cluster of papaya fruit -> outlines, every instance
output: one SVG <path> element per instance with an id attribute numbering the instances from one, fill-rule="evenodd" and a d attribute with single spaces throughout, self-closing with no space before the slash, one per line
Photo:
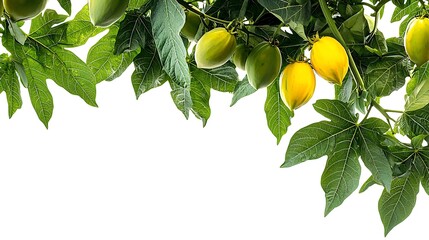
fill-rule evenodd
<path id="1" fill-rule="evenodd" d="M 319 38 L 317 35 L 311 42 L 311 54 L 310 61 L 306 60 L 291 61 L 291 63 L 287 64 L 281 73 L 280 72 L 282 65 L 282 57 L 281 52 L 274 41 L 263 41 L 256 45 L 253 49 L 245 44 L 238 44 L 233 30 L 222 27 L 217 27 L 207 32 L 198 40 L 195 51 L 195 59 L 198 68 L 210 69 L 219 67 L 230 60 L 240 69 L 245 71 L 250 85 L 257 90 L 273 84 L 279 75 L 280 92 L 283 102 L 291 109 L 297 109 L 309 101 L 314 93 L 316 84 L 316 79 L 313 68 L 319 76 L 328 81 L 335 84 L 341 85 L 344 78 L 348 71 L 349 63 L 347 53 L 341 44 L 334 38 L 327 36 Z M 195 13 L 188 11 L 186 14 L 186 21 L 181 33 L 190 40 L 194 40 L 197 33 L 200 22 L 200 17 Z"/>
<path id="2" fill-rule="evenodd" d="M 88 0 L 89 7 L 91 20 L 94 25 L 100 27 L 108 27 L 114 23 L 121 18 L 124 14 L 129 3 L 129 0 Z M 28 20 L 33 18 L 40 14 L 44 9 L 48 1 L 49 0 L 2 0 L 0 3 L 0 13 L 6 12 L 6 13 L 12 21 Z"/>

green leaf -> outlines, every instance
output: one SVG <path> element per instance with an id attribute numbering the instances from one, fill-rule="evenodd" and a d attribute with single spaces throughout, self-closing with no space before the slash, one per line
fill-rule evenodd
<path id="1" fill-rule="evenodd" d="M 191 81 L 190 73 L 188 65 L 186 61 L 187 52 L 184 44 L 180 36 L 180 32 L 185 22 L 185 15 L 181 6 L 174 0 L 159 0 L 154 2 L 151 15 L 152 26 L 152 30 L 158 52 L 165 71 L 174 82 L 185 89 L 189 88 L 189 85 Z"/>
<path id="2" fill-rule="evenodd" d="M 359 193 L 362 193 L 366 191 L 370 187 L 374 185 L 379 184 L 379 183 L 375 181 L 373 176 L 371 175 L 362 185 L 359 191 Z"/>
<path id="3" fill-rule="evenodd" d="M 130 0 L 128 7 L 128 10 L 138 9 L 149 2 L 151 0 Z"/>
<path id="4" fill-rule="evenodd" d="M 196 68 L 191 68 L 191 73 L 192 77 L 191 86 L 192 111 L 196 117 L 202 120 L 204 126 L 206 125 L 209 118 L 210 118 L 211 112 L 209 101 L 210 99 L 210 87 L 205 81 L 205 79 L 201 79 L 199 74 L 194 75 Z"/>
<path id="5" fill-rule="evenodd" d="M 319 158 L 330 153 L 333 149 L 335 145 L 335 141 L 336 137 L 354 128 L 354 125 L 350 125 L 342 126 L 338 124 L 326 121 L 315 123 L 298 130 L 292 137 L 286 152 L 285 161 L 281 167 L 290 167 L 306 161 Z"/>
<path id="6" fill-rule="evenodd" d="M 362 43 L 362 42 L 369 31 L 369 30 L 366 18 L 365 19 L 364 14 L 363 7 L 361 10 L 349 18 L 344 21 L 339 28 L 339 30 L 344 39 L 348 44 L 357 43 Z"/>
<path id="7" fill-rule="evenodd" d="M 193 76 L 205 81 L 205 83 L 209 85 L 212 89 L 222 92 L 234 92 L 235 88 L 239 81 L 238 73 L 235 69 L 235 66 L 231 63 L 227 63 L 217 68 L 211 69 L 203 69 L 197 68 L 196 64 L 193 61 L 190 65 L 193 73 L 192 72 Z"/>
<path id="8" fill-rule="evenodd" d="M 374 36 L 369 44 L 369 46 L 366 46 L 369 51 L 374 53 L 381 57 L 385 54 L 388 53 L 388 49 L 386 41 L 382 32 L 377 30 Z"/>
<path id="9" fill-rule="evenodd" d="M 163 71 L 161 63 L 157 52 L 153 43 L 149 43 L 141 52 L 134 60 L 135 70 L 132 76 L 132 83 L 137 99 L 144 93 L 152 89 L 160 86 L 164 84 L 168 79 L 167 74 Z"/>
<path id="10" fill-rule="evenodd" d="M 37 114 L 41 122 L 48 128 L 48 124 L 52 116 L 54 107 L 53 100 L 52 96 L 48 88 L 46 83 L 46 79 L 45 70 L 42 65 L 29 57 L 23 62 L 25 70 L 29 85 L 28 84 L 28 89 L 30 97 L 33 107 Z"/>
<path id="11" fill-rule="evenodd" d="M 373 63 L 369 65 L 365 72 L 364 76 L 364 80 L 367 85 L 367 89 L 374 95 L 379 97 L 386 96 L 390 95 L 393 91 L 397 90 L 402 87 L 405 83 L 405 79 L 408 75 L 408 70 L 407 66 L 406 61 L 402 56 L 390 56 L 388 57 L 384 57 Z"/>
<path id="12" fill-rule="evenodd" d="M 306 27 L 309 22 L 308 20 L 311 16 L 311 1 L 305 0 L 299 2 L 301 3 L 296 3 L 296 1 L 287 1 L 283 0 L 279 1 L 265 0 L 258 0 L 259 3 L 274 15 L 281 20 L 286 24 L 292 21 L 298 24 L 302 24 Z"/>
<path id="13" fill-rule="evenodd" d="M 149 19 L 145 18 L 144 14 L 139 11 L 132 11 L 127 13 L 124 19 L 120 24 L 120 28 L 117 34 L 114 53 L 117 55 L 129 51 L 133 51 L 139 48 L 144 48 L 146 43 L 146 34 L 152 34 L 152 28 Z"/>
<path id="14" fill-rule="evenodd" d="M 357 120 L 357 117 L 352 114 L 349 107 L 346 103 L 336 100 L 332 100 L 320 99 L 322 100 L 317 100 L 315 104 L 313 106 L 316 111 L 320 114 L 333 121 L 334 122 L 338 122 L 347 125 L 345 126 L 355 125 Z"/>
<path id="15" fill-rule="evenodd" d="M 22 107 L 22 101 L 20 89 L 20 84 L 17 76 L 15 72 L 15 68 L 13 63 L 6 59 L 5 62 L 1 61 L 0 74 L 0 84 L 2 88 L 5 92 L 7 97 L 8 107 L 9 119 L 13 116 L 16 111 Z M 2 55 L 1 58 L 9 58 L 5 55 Z"/>
<path id="16" fill-rule="evenodd" d="M 411 4 L 403 8 L 396 7 L 392 15 L 391 20 L 392 23 L 395 22 L 402 20 L 403 18 L 407 16 L 411 16 L 413 17 L 420 11 L 419 2 L 420 1 L 413 0 Z"/>
<path id="17" fill-rule="evenodd" d="M 53 31 L 52 27 L 55 25 L 60 23 L 64 21 L 67 17 L 66 15 L 59 15 L 56 11 L 49 9 L 47 9 L 44 13 L 39 15 L 31 21 L 30 33 L 29 35 L 33 38 L 46 43 L 54 44 L 52 41 L 51 37 L 55 36 L 56 32 L 57 31 Z"/>
<path id="18" fill-rule="evenodd" d="M 8 18 L 7 21 L 8 30 L 15 40 L 22 45 L 24 45 L 27 39 L 27 35 L 23 32 L 16 22 L 14 22 Z"/>
<path id="19" fill-rule="evenodd" d="M 411 213 L 415 205 L 416 201 L 416 197 L 419 191 L 419 178 L 415 172 L 411 171 L 410 173 L 403 177 L 394 179 L 392 183 L 392 188 L 390 193 L 384 190 L 379 200 L 378 207 L 381 219 L 383 223 L 386 235 L 397 225 L 407 218 Z"/>
<path id="20" fill-rule="evenodd" d="M 55 42 L 68 47 L 76 47 L 84 45 L 88 40 L 90 38 L 100 33 L 106 29 L 100 28 L 95 27 L 91 22 L 89 15 L 89 10 L 88 5 L 85 5 L 77 14 L 74 19 L 68 22 L 59 25 L 54 27 L 53 28 L 52 32 L 56 32 L 54 36 Z"/>
<path id="21" fill-rule="evenodd" d="M 116 25 L 112 25 L 110 28 L 109 33 L 103 37 L 94 45 L 90 49 L 88 53 L 87 60 L 87 64 L 96 78 L 97 83 L 104 81 L 111 81 L 122 75 L 133 61 L 133 59 L 138 55 L 138 51 L 127 52 L 117 55 L 114 54 L 114 45 L 116 41 L 116 37 L 118 33 L 119 27 Z"/>
<path id="22" fill-rule="evenodd" d="M 379 146 L 380 138 L 377 138 L 376 134 L 380 134 L 384 133 L 379 129 L 381 128 L 387 131 L 386 126 L 381 126 L 384 125 L 381 120 L 372 119 L 368 119 L 363 121 L 358 129 L 359 129 L 359 141 L 361 157 L 365 165 L 371 172 L 376 182 L 380 182 L 389 192 L 390 188 L 392 179 L 392 172 L 391 167 L 389 161 L 384 153 L 383 149 Z"/>
<path id="23" fill-rule="evenodd" d="M 243 80 L 239 81 L 236 86 L 233 93 L 233 97 L 231 103 L 231 107 L 235 105 L 239 100 L 252 94 L 256 92 L 256 88 L 255 90 L 250 84 L 246 76 Z"/>
<path id="24" fill-rule="evenodd" d="M 192 109 L 193 104 L 190 89 L 190 87 L 183 87 L 178 85 L 170 79 L 170 85 L 172 89 L 171 94 L 173 101 L 178 109 L 183 113 L 187 120 L 189 117 L 189 111 L 193 110 Z"/>
<path id="25" fill-rule="evenodd" d="M 277 144 L 279 144 L 282 138 L 286 133 L 288 128 L 291 124 L 291 118 L 293 117 L 293 113 L 283 102 L 281 98 L 278 82 L 278 79 L 275 83 L 270 85 L 267 89 L 267 97 L 264 108 L 266 113 L 267 123 L 270 130 L 277 140 Z"/>
<path id="26" fill-rule="evenodd" d="M 45 68 L 47 76 L 60 86 L 72 94 L 80 97 L 88 104 L 96 107 L 96 80 L 94 75 L 86 64 L 78 57 L 70 51 L 57 47 L 48 50 L 38 51 L 39 59 L 49 68 Z"/>
<path id="27" fill-rule="evenodd" d="M 68 14 L 69 15 L 71 15 L 72 6 L 71 4 L 71 0 L 58 0 L 58 1 L 60 5 Z"/>
<path id="28" fill-rule="evenodd" d="M 404 112 L 397 123 L 397 124 L 402 132 L 403 133 L 411 137 L 417 136 L 423 134 L 429 134 L 429 105 L 426 105 L 426 106 L 422 108 L 415 111 L 412 111 Z"/>
<path id="29" fill-rule="evenodd" d="M 337 137 L 335 146 L 332 152 L 328 155 L 328 159 L 321 180 L 322 187 L 325 192 L 326 201 L 325 216 L 329 214 L 334 208 L 342 204 L 344 200 L 354 192 L 358 188 L 361 170 L 358 158 L 359 157 L 358 148 L 356 140 L 357 128 L 340 135 Z"/>
<path id="30" fill-rule="evenodd" d="M 411 81 L 415 81 L 416 86 L 412 92 L 408 97 L 406 101 L 405 108 L 406 111 L 414 111 L 424 107 L 428 104 L 429 104 L 429 62 L 428 62 L 419 67 L 417 71 L 414 74 Z"/>

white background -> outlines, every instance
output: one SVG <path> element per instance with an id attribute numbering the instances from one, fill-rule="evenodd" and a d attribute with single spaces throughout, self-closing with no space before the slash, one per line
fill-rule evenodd
<path id="1" fill-rule="evenodd" d="M 212 116 L 205 129 L 193 116 L 188 122 L 175 107 L 170 97 L 168 85 L 149 92 L 136 101 L 130 81 L 131 68 L 116 81 L 98 84 L 98 109 L 90 107 L 77 97 L 70 95 L 51 81 L 47 81 L 55 100 L 55 111 L 48 131 L 38 120 L 32 108 L 27 92 L 23 89 L 24 106 L 12 119 L 8 120 L 5 93 L 0 96 L 0 240 L 42 239 L 47 240 L 145 239 L 152 240 L 184 239 L 188 240 L 287 239 L 383 239 L 383 227 L 378 215 L 377 205 L 381 187 L 374 187 L 362 194 L 355 193 L 324 219 L 324 194 L 320 186 L 320 178 L 326 159 L 310 161 L 292 168 L 280 169 L 289 139 L 296 130 L 320 119 L 309 104 L 298 110 L 289 131 L 279 146 L 267 127 L 263 108 L 266 94 L 264 90 L 242 100 L 234 107 L 229 107 L 232 95 L 212 91 Z M 388 239 L 425 239 L 429 209 L 429 197 L 421 190 L 413 214 L 389 234 Z M 333 97 L 332 86 L 318 78 L 318 87 L 313 100 Z M 400 93 L 388 101 L 394 109 L 402 109 L 404 95 Z M 397 34 L 397 25 L 382 25 L 381 29 L 389 36 Z M 85 2 L 74 1 L 74 14 Z M 76 50 L 84 60 L 87 46 Z M 370 175 L 364 167 L 361 183 Z M 51 0 L 49 7 L 57 7 L 56 2 Z"/>

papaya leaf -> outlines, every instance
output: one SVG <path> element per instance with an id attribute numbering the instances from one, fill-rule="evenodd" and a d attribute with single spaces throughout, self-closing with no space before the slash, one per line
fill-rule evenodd
<path id="1" fill-rule="evenodd" d="M 346 103 L 336 100 L 327 100 L 323 99 L 321 100 L 317 100 L 317 101 L 313 106 L 316 111 L 320 114 L 334 122 L 340 122 L 346 125 L 355 125 L 357 120 L 357 117 L 353 115 L 350 111 L 350 109 Z"/>
<path id="2" fill-rule="evenodd" d="M 408 96 L 407 101 L 406 99 L 405 110 L 408 111 L 414 111 L 426 106 L 429 102 L 429 62 L 428 62 L 419 67 L 417 71 L 414 74 L 411 81 L 415 81 L 416 86 L 412 92 Z"/>
<path id="3" fill-rule="evenodd" d="M 346 132 L 337 137 L 335 146 L 332 152 L 328 155 L 328 159 L 321 180 L 322 187 L 325 192 L 326 201 L 325 216 L 329 214 L 334 208 L 342 204 L 344 200 L 354 192 L 358 188 L 361 170 L 359 160 L 358 161 L 359 153 L 357 142 L 357 127 L 351 131 Z"/>
<path id="4" fill-rule="evenodd" d="M 210 86 L 206 83 L 206 79 L 201 78 L 202 74 L 193 74 L 199 70 L 191 65 L 191 77 L 192 75 L 190 90 L 191 88 L 191 93 L 190 93 L 192 101 L 192 111 L 197 118 L 201 119 L 203 123 L 203 127 L 206 126 L 208 119 L 210 118 L 211 112 L 209 101 L 210 101 Z"/>
<path id="5" fill-rule="evenodd" d="M 47 9 L 44 13 L 39 15 L 31 21 L 30 33 L 29 35 L 34 39 L 38 41 L 43 43 L 49 47 L 55 45 L 56 45 L 55 38 L 57 35 L 59 33 L 52 28 L 55 24 L 58 24 L 64 21 L 68 17 L 65 15 L 59 15 L 55 10 Z"/>
<path id="6" fill-rule="evenodd" d="M 298 24 L 303 24 L 305 27 L 309 23 L 308 19 L 310 18 L 311 14 L 311 1 L 308 0 L 300 1 L 302 3 L 297 3 L 294 1 L 286 1 L 258 0 L 258 2 L 270 12 L 286 24 L 292 21 Z"/>
<path id="7" fill-rule="evenodd" d="M 106 29 L 95 27 L 91 22 L 89 15 L 89 10 L 88 5 L 85 5 L 77 14 L 73 20 L 64 23 L 53 27 L 52 32 L 55 32 L 54 38 L 56 42 L 67 47 L 76 47 L 84 45 L 88 40 L 90 38 L 104 31 Z"/>
<path id="8" fill-rule="evenodd" d="M 371 175 L 362 185 L 359 191 L 359 193 L 362 193 L 369 189 L 371 186 L 375 185 L 379 185 L 379 183 L 375 181 L 373 176 Z"/>
<path id="9" fill-rule="evenodd" d="M 390 23 L 396 22 L 401 20 L 405 17 L 410 16 L 414 17 L 420 10 L 419 3 L 419 1 L 414 0 L 407 6 L 402 8 L 398 7 L 396 7 L 393 13 L 390 21 L 392 22 Z"/>
<path id="10" fill-rule="evenodd" d="M 147 4 L 151 1 L 149 0 L 131 0 L 129 1 L 128 10 L 138 9 Z"/>
<path id="11" fill-rule="evenodd" d="M 23 62 L 25 70 L 26 75 L 28 79 L 28 90 L 33 107 L 37 114 L 41 122 L 48 128 L 48 124 L 52 116 L 54 107 L 53 100 L 52 96 L 47 86 L 46 82 L 46 78 L 45 71 L 42 65 L 36 61 L 29 57 Z"/>
<path id="12" fill-rule="evenodd" d="M 192 109 L 193 104 L 190 89 L 190 87 L 183 87 L 178 85 L 173 81 L 169 78 L 169 82 L 172 89 L 171 94 L 173 101 L 176 106 L 184 115 L 187 120 L 189 117 L 189 113 Z"/>
<path id="13" fill-rule="evenodd" d="M 195 62 L 190 63 L 193 70 L 193 75 L 199 78 L 204 80 L 212 89 L 222 92 L 234 92 L 235 88 L 239 81 L 238 73 L 235 69 L 235 66 L 231 63 L 227 63 L 217 68 L 211 69 L 203 69 L 197 68 Z"/>
<path id="14" fill-rule="evenodd" d="M 0 84 L 2 88 L 2 92 L 4 90 L 6 94 L 8 104 L 8 108 L 9 118 L 13 116 L 16 111 L 22 107 L 22 101 L 20 88 L 20 84 L 17 76 L 15 72 L 15 68 L 13 63 L 8 60 L 6 55 L 2 55 L 2 60 L 0 70 Z M 6 59 L 3 61 L 4 57 Z"/>
<path id="15" fill-rule="evenodd" d="M 119 26 L 116 24 L 110 27 L 109 33 L 100 39 L 97 43 L 92 46 L 88 52 L 87 60 L 87 64 L 90 69 L 95 76 L 97 83 L 104 81 L 111 81 L 122 75 L 133 61 L 133 59 L 138 55 L 139 49 L 129 52 L 127 52 L 117 55 L 114 54 L 114 46 L 118 32 Z"/>
<path id="16" fill-rule="evenodd" d="M 181 6 L 174 0 L 159 0 L 154 2 L 151 15 L 152 31 L 156 46 L 164 69 L 172 80 L 178 85 L 189 92 L 189 85 L 191 81 L 189 68 L 186 60 L 187 52 L 184 44 L 180 36 L 180 32 L 185 22 L 185 15 Z"/>
<path id="17" fill-rule="evenodd" d="M 364 76 L 364 80 L 367 85 L 367 89 L 375 96 L 381 97 L 390 95 L 393 91 L 397 90 L 402 87 L 405 83 L 405 79 L 408 75 L 408 69 L 405 58 L 401 56 L 391 56 L 387 57 L 383 57 L 374 63 L 369 65 L 365 72 Z"/>
<path id="18" fill-rule="evenodd" d="M 380 139 L 378 135 L 381 135 L 389 129 L 386 123 L 378 119 L 372 118 L 363 121 L 360 125 L 358 135 L 359 133 L 359 141 L 361 157 L 365 165 L 371 172 L 376 182 L 380 182 L 389 192 L 390 188 L 392 179 L 392 170 L 389 161 L 386 156 L 381 146 L 379 146 Z"/>
<path id="19" fill-rule="evenodd" d="M 146 43 L 146 34 L 152 34 L 151 26 L 149 20 L 145 18 L 144 14 L 139 11 L 135 10 L 127 13 L 124 19 L 120 24 L 120 28 L 117 35 L 115 45 L 114 54 L 118 55 L 127 51 L 133 51 L 139 48 L 144 48 Z"/>
<path id="20" fill-rule="evenodd" d="M 270 130 L 277 140 L 277 144 L 279 144 L 282 138 L 286 133 L 288 128 L 291 124 L 291 119 L 294 115 L 292 111 L 284 104 L 281 98 L 279 87 L 278 80 L 277 80 L 267 88 L 267 97 L 264 108 L 266 113 L 267 123 Z"/>
<path id="21" fill-rule="evenodd" d="M 397 123 L 402 133 L 410 137 L 419 136 L 417 135 L 425 134 L 429 134 L 429 105 L 426 105 L 426 106 L 422 108 L 415 111 L 410 111 L 404 112 Z"/>
<path id="22" fill-rule="evenodd" d="M 71 1 L 72 0 L 58 0 L 58 1 L 60 5 L 68 14 L 69 15 L 71 15 L 72 8 Z"/>
<path id="23" fill-rule="evenodd" d="M 250 84 L 246 76 L 243 80 L 239 81 L 236 86 L 233 93 L 233 97 L 231 103 L 231 107 L 235 105 L 239 100 L 252 94 L 256 92 L 256 88 L 255 90 Z"/>
<path id="24" fill-rule="evenodd" d="M 415 171 L 412 171 L 404 177 L 400 177 L 393 180 L 392 185 L 390 192 L 384 190 L 379 200 L 378 207 L 381 219 L 383 223 L 386 235 L 397 225 L 406 219 L 411 213 L 415 205 L 416 201 L 416 197 L 419 191 L 419 177 Z"/>
<path id="25" fill-rule="evenodd" d="M 27 35 L 23 32 L 16 22 L 14 22 L 8 18 L 7 21 L 8 30 L 15 40 L 22 45 L 24 45 L 27 39 Z"/>
<path id="26" fill-rule="evenodd" d="M 132 76 L 132 83 L 137 99 L 144 93 L 152 89 L 160 86 L 164 84 L 168 79 L 168 75 L 163 71 L 161 63 L 157 52 L 155 48 L 154 43 L 148 43 L 144 49 L 142 49 L 141 53 L 134 58 L 134 62 L 135 70 Z"/>

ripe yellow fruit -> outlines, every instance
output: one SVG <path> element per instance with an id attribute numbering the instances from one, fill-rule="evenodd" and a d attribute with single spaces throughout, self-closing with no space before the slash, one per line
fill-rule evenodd
<path id="1" fill-rule="evenodd" d="M 412 61 L 418 65 L 416 66 L 420 66 L 429 60 L 429 18 L 419 17 L 410 21 L 406 31 L 404 42 L 405 42 L 405 49 L 411 61 Z"/>
<path id="2" fill-rule="evenodd" d="M 201 21 L 200 17 L 199 15 L 195 13 L 190 11 L 186 11 L 186 20 L 184 25 L 181 31 L 182 35 L 186 37 L 188 39 L 192 41 L 195 40 L 195 37 L 198 31 Z"/>
<path id="3" fill-rule="evenodd" d="M 337 40 L 329 36 L 325 36 L 316 40 L 312 47 L 310 57 L 311 63 L 317 74 L 326 80 L 332 83 L 336 84 L 341 85 L 344 78 L 348 72 L 349 62 L 347 54 L 344 48 Z"/>
<path id="4" fill-rule="evenodd" d="M 254 88 L 258 89 L 269 86 L 277 77 L 281 69 L 282 61 L 281 53 L 278 47 L 268 42 L 261 42 L 252 50 L 247 58 L 245 65 L 245 68 L 250 85 Z"/>
<path id="5" fill-rule="evenodd" d="M 3 0 L 3 2 L 4 8 L 9 15 L 13 21 L 27 20 L 35 17 L 43 11 L 46 5 L 47 1 L 48 0 Z"/>
<path id="6" fill-rule="evenodd" d="M 316 80 L 314 72 L 310 65 L 306 62 L 293 62 L 295 63 L 288 64 L 281 73 L 279 82 L 280 86 L 280 94 L 283 101 L 291 110 L 296 109 L 304 105 L 310 100 L 314 93 L 316 84 Z"/>
<path id="7" fill-rule="evenodd" d="M 108 27 L 120 19 L 123 14 L 124 14 L 129 3 L 129 0 L 89 0 L 89 4 L 90 18 L 94 26 L 101 27 Z"/>
<path id="8" fill-rule="evenodd" d="M 226 63 L 231 57 L 235 50 L 236 46 L 236 39 L 234 35 L 229 32 L 224 28 L 216 28 L 202 35 L 196 46 L 195 58 L 198 68 L 212 69 L 220 66 Z"/>

